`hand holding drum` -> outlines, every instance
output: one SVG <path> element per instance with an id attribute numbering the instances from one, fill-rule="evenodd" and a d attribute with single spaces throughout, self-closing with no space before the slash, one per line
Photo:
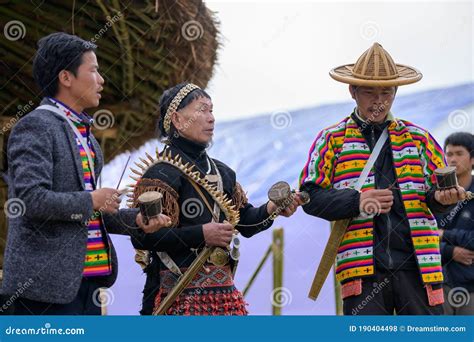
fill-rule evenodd
<path id="1" fill-rule="evenodd" d="M 270 201 L 267 207 L 269 214 L 275 213 L 287 217 L 291 216 L 296 210 L 299 205 L 303 205 L 309 203 L 310 199 L 308 192 L 301 192 L 292 190 L 289 184 L 283 181 L 275 183 L 268 192 L 268 197 Z"/>
<path id="2" fill-rule="evenodd" d="M 467 191 L 458 185 L 456 174 L 456 167 L 448 166 L 449 167 L 439 168 L 435 170 L 435 174 L 437 182 L 437 190 L 435 194 L 436 200 L 442 204 L 453 204 L 459 201 L 464 200 L 472 200 L 474 196 L 471 192 Z"/>
<path id="3" fill-rule="evenodd" d="M 147 233 L 151 233 L 156 231 L 164 227 L 167 227 L 171 225 L 171 221 L 169 217 L 162 214 L 162 194 L 156 191 L 150 191 L 144 193 L 138 197 L 138 203 L 140 211 L 140 217 L 137 217 L 137 222 L 142 229 Z"/>
<path id="4" fill-rule="evenodd" d="M 138 197 L 138 202 L 141 215 L 142 213 L 144 223 L 148 225 L 150 218 L 156 217 L 161 214 L 162 210 L 162 194 L 156 191 L 150 191 L 144 193 Z"/>

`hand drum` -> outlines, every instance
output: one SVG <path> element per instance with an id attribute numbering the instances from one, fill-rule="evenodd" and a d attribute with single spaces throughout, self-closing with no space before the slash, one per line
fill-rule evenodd
<path id="1" fill-rule="evenodd" d="M 144 193 L 138 197 L 138 202 L 141 214 L 146 225 L 152 217 L 156 217 L 161 214 L 162 210 L 162 197 L 163 197 L 161 193 L 156 191 L 150 191 Z"/>
<path id="2" fill-rule="evenodd" d="M 440 190 L 444 190 L 458 187 L 458 183 L 456 175 L 456 167 L 447 166 L 449 167 L 439 168 L 434 171 L 436 177 L 437 183 L 437 188 Z"/>
<path id="3" fill-rule="evenodd" d="M 280 208 L 285 209 L 292 201 L 294 196 L 299 195 L 300 199 L 304 202 L 304 204 L 308 203 L 310 200 L 309 194 L 307 192 L 303 191 L 296 194 L 294 190 L 291 190 L 290 186 L 287 182 L 281 181 L 276 183 L 272 186 L 268 192 L 268 198 L 273 202 Z"/>

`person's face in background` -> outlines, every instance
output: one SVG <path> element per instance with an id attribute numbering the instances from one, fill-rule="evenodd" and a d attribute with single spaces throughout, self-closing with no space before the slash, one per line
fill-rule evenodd
<path id="1" fill-rule="evenodd" d="M 474 162 L 474 158 L 471 158 L 470 153 L 464 146 L 460 146 L 448 144 L 445 149 L 445 153 L 448 165 L 456 167 L 456 175 L 459 177 L 464 176 L 467 174 L 471 174 L 472 172 Z"/>

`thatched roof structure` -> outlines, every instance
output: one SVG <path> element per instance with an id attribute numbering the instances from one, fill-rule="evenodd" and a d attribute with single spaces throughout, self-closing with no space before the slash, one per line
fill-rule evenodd
<path id="1" fill-rule="evenodd" d="M 16 1 L 2 1 L 0 8 L 0 23 L 5 32 L 0 38 L 0 110 L 1 116 L 18 117 L 32 109 L 30 103 L 38 104 L 41 99 L 32 76 L 32 61 L 38 39 L 57 30 L 74 34 L 98 44 L 97 54 L 101 72 L 106 81 L 100 107 L 88 110 L 90 114 L 98 113 L 96 119 L 103 129 L 110 126 L 110 130 L 95 130 L 95 135 L 100 139 L 107 160 L 125 150 L 135 148 L 154 136 L 158 100 L 163 90 L 176 83 L 190 81 L 205 87 L 212 75 L 218 47 L 218 24 L 213 13 L 208 10 L 201 0 L 182 1 L 164 0 L 134 1 L 104 0 L 88 1 L 84 0 L 66 1 L 53 0 L 47 1 Z"/>

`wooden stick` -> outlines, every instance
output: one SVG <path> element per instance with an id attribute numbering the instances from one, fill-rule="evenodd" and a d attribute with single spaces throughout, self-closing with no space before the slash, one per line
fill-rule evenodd
<path id="1" fill-rule="evenodd" d="M 273 287 L 272 310 L 272 314 L 280 316 L 282 311 L 282 307 L 283 303 L 281 303 L 279 297 L 281 297 L 278 292 L 282 290 L 283 284 L 283 228 L 273 230 L 273 241 L 272 245 L 273 255 Z"/>
<path id="2" fill-rule="evenodd" d="M 200 253 L 187 270 L 178 280 L 177 284 L 173 288 L 163 300 L 158 308 L 154 310 L 153 315 L 164 315 L 170 307 L 171 307 L 175 300 L 191 282 L 195 274 L 201 269 L 216 247 L 205 247 L 201 253 Z"/>
<path id="3" fill-rule="evenodd" d="M 324 251 L 319 265 L 312 284 L 309 294 L 310 299 L 316 300 L 332 267 L 337 256 L 337 251 L 340 244 L 341 243 L 347 228 L 351 220 L 351 219 L 342 220 L 336 221 L 331 231 L 331 233 Z"/>
<path id="4" fill-rule="evenodd" d="M 243 296 L 245 297 L 254 281 L 257 276 L 264 265 L 269 256 L 272 251 L 273 244 L 274 243 L 270 244 L 262 259 L 258 265 L 256 269 L 250 278 L 248 282 L 243 291 Z"/>
<path id="5" fill-rule="evenodd" d="M 125 172 L 127 168 L 129 162 L 131 158 L 131 153 L 128 158 L 124 168 L 121 174 L 121 176 L 117 185 L 116 189 L 118 190 L 122 180 Z"/>

